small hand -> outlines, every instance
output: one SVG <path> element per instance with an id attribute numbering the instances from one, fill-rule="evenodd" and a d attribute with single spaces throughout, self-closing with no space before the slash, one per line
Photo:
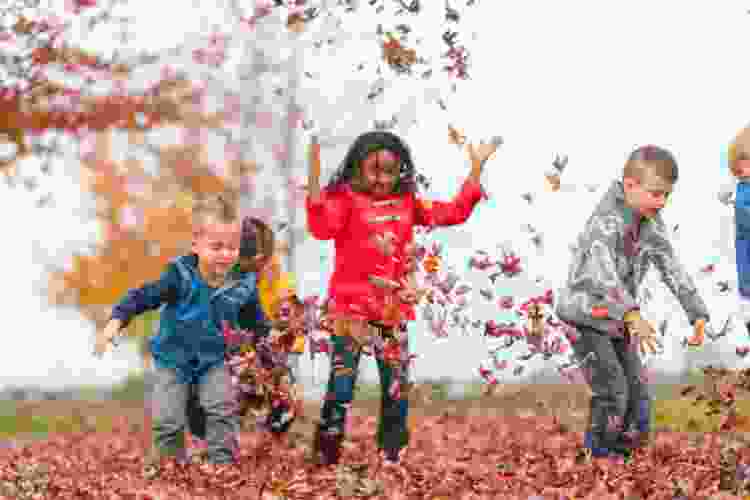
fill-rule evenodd
<path id="1" fill-rule="evenodd" d="M 631 335 L 638 338 L 638 342 L 641 353 L 644 354 L 649 353 L 656 354 L 658 342 L 656 336 L 656 332 L 652 325 L 638 314 L 634 314 L 630 320 L 626 319 L 626 327 L 630 334 Z"/>
<path id="2" fill-rule="evenodd" d="M 658 351 L 657 347 L 658 343 L 656 337 L 656 333 L 653 328 L 651 328 L 649 323 L 650 328 L 643 332 L 640 331 L 636 334 L 638 338 L 640 350 L 642 354 L 656 354 Z"/>
<path id="3" fill-rule="evenodd" d="M 495 153 L 502 141 L 501 139 L 497 138 L 488 143 L 485 143 L 481 140 L 479 146 L 475 147 L 473 144 L 469 143 L 467 147 L 471 161 L 476 164 L 482 165 Z"/>
<path id="4" fill-rule="evenodd" d="M 108 322 L 104 329 L 96 334 L 94 353 L 95 357 L 101 358 L 108 348 L 114 338 L 119 332 L 121 324 L 119 320 L 112 319 Z"/>
<path id="5" fill-rule="evenodd" d="M 701 319 L 696 320 L 693 326 L 694 330 L 694 334 L 690 338 L 686 339 L 686 342 L 689 347 L 701 347 L 703 344 L 707 327 L 711 333 L 710 326 L 707 324 L 705 319 L 701 318 Z"/>

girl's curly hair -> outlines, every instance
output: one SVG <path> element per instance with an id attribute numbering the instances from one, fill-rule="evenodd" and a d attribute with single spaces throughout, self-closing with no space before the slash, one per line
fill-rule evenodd
<path id="1" fill-rule="evenodd" d="M 357 181 L 359 166 L 364 159 L 372 152 L 384 149 L 389 150 L 398 155 L 400 159 L 400 169 L 399 178 L 395 187 L 395 192 L 401 194 L 418 191 L 418 184 L 426 184 L 424 176 L 416 173 L 410 149 L 403 140 L 391 132 L 380 130 L 362 133 L 350 147 L 342 163 L 325 188 L 327 190 L 336 190 L 348 183 L 354 188 L 358 188 Z"/>

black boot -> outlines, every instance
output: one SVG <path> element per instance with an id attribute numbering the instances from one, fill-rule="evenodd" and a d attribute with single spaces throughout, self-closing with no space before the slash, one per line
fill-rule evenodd
<path id="1" fill-rule="evenodd" d="M 399 454 L 401 449 L 395 448 L 388 448 L 384 450 L 385 460 L 391 463 L 399 463 L 400 459 Z"/>
<path id="2" fill-rule="evenodd" d="M 342 439 L 342 435 L 334 434 L 322 430 L 318 427 L 315 432 L 313 446 L 313 459 L 320 465 L 326 466 L 329 465 L 336 465 L 339 463 Z"/>

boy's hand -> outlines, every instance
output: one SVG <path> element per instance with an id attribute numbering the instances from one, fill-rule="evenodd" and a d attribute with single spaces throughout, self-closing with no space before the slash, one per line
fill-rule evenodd
<path id="1" fill-rule="evenodd" d="M 119 333 L 121 326 L 120 320 L 115 319 L 111 319 L 107 324 L 104 329 L 97 333 L 95 342 L 94 355 L 99 358 L 101 358 L 108 348 L 115 336 Z"/>
<path id="2" fill-rule="evenodd" d="M 640 313 L 636 311 L 632 311 L 625 315 L 625 325 L 626 329 L 632 336 L 637 337 L 640 350 L 643 355 L 647 353 L 656 354 L 658 344 L 655 329 L 648 321 L 641 317 Z"/>
<path id="3" fill-rule="evenodd" d="M 705 332 L 707 327 L 706 320 L 702 318 L 697 320 L 696 320 L 693 326 L 694 330 L 694 334 L 690 338 L 686 339 L 686 344 L 690 347 L 701 347 L 703 344 L 705 336 Z"/>

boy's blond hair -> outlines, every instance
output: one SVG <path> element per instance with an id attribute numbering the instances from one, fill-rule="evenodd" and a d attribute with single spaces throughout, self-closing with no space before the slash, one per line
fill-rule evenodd
<path id="1" fill-rule="evenodd" d="M 193 235 L 199 235 L 206 224 L 214 223 L 227 224 L 238 222 L 239 218 L 235 205 L 231 199 L 225 195 L 216 195 L 198 199 L 193 203 L 191 215 L 193 231 Z"/>
<path id="2" fill-rule="evenodd" d="M 736 136 L 730 144 L 728 150 L 728 164 L 730 172 L 735 177 L 739 175 L 737 164 L 737 159 L 741 154 L 746 155 L 750 155 L 750 126 L 749 126 L 742 129 Z"/>
<path id="3" fill-rule="evenodd" d="M 678 179 L 678 168 L 677 163 L 672 153 L 665 149 L 657 146 L 650 145 L 640 147 L 633 151 L 626 162 L 623 173 L 623 177 L 628 178 L 632 178 L 642 182 L 648 173 L 657 177 L 663 181 L 672 184 L 676 183 Z"/>

